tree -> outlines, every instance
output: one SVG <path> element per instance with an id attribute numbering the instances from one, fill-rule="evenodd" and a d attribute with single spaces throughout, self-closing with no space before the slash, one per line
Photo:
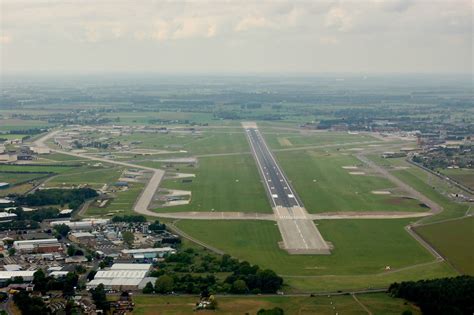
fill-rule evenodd
<path id="1" fill-rule="evenodd" d="M 248 289 L 247 285 L 246 285 L 245 281 L 241 280 L 236 280 L 232 285 L 232 292 L 239 294 L 247 293 Z"/>
<path id="2" fill-rule="evenodd" d="M 95 304 L 97 308 L 98 309 L 106 311 L 110 308 L 109 304 L 107 300 L 105 289 L 103 284 L 99 284 L 95 289 L 91 289 L 91 294 Z"/>
<path id="3" fill-rule="evenodd" d="M 123 241 L 127 244 L 128 247 L 131 247 L 133 244 L 134 239 L 134 235 L 133 233 L 129 231 L 126 231 L 122 233 L 122 237 Z"/>
<path id="4" fill-rule="evenodd" d="M 56 225 L 54 228 L 58 234 L 62 236 L 62 237 L 66 237 L 70 231 L 70 227 L 68 225 L 64 224 L 59 224 L 61 225 Z"/>
<path id="5" fill-rule="evenodd" d="M 257 313 L 257 315 L 284 315 L 284 313 L 283 309 L 279 308 L 280 307 L 276 307 L 272 309 L 260 309 Z"/>
<path id="6" fill-rule="evenodd" d="M 42 269 L 38 269 L 33 275 L 33 282 L 35 291 L 44 291 L 46 290 L 46 286 L 48 279 L 47 279 L 45 274 Z"/>
<path id="7" fill-rule="evenodd" d="M 74 256 L 76 252 L 76 249 L 74 245 L 71 245 L 67 248 L 67 252 L 68 256 Z"/>
<path id="8" fill-rule="evenodd" d="M 153 284 L 150 282 L 148 282 L 144 288 L 143 287 L 142 293 L 146 294 L 150 294 L 153 293 L 154 289 Z"/>
<path id="9" fill-rule="evenodd" d="M 8 252 L 9 256 L 11 256 L 15 255 L 16 252 L 15 247 L 14 249 L 13 247 L 9 249 Z"/>
<path id="10" fill-rule="evenodd" d="M 155 283 L 155 290 L 157 293 L 164 294 L 172 292 L 174 288 L 174 279 L 171 277 L 167 275 L 163 275 L 158 278 Z"/>

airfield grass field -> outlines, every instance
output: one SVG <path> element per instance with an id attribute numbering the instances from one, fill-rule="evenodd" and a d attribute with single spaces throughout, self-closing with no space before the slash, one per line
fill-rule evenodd
<path id="1" fill-rule="evenodd" d="M 98 216 L 100 217 L 114 215 L 128 215 L 135 214 L 133 211 L 133 207 L 137 199 L 141 193 L 144 187 L 144 183 L 133 183 L 129 185 L 129 189 L 125 191 L 117 191 L 115 194 L 116 197 L 112 200 L 103 208 L 98 207 L 98 203 L 96 202 L 87 208 L 83 216 Z"/>
<path id="2" fill-rule="evenodd" d="M 172 131 L 168 134 L 141 134 L 137 133 L 125 136 L 117 137 L 115 139 L 124 143 L 128 143 L 135 142 L 134 147 L 137 148 L 176 151 L 183 150 L 194 155 L 231 153 L 250 152 L 246 138 L 243 130 L 236 132 L 228 132 L 224 131 L 205 131 L 193 134 L 189 132 L 184 133 L 180 133 Z"/>
<path id="3" fill-rule="evenodd" d="M 278 307 L 284 310 L 285 314 L 289 315 L 318 314 L 324 315 L 329 314 L 334 315 L 336 311 L 340 314 L 357 315 L 368 314 L 350 295 L 340 295 L 336 296 L 296 297 L 271 297 L 267 296 L 257 297 L 253 296 L 231 297 L 217 296 L 218 309 L 214 311 L 199 311 L 199 314 L 233 314 L 237 315 L 248 314 L 256 314 L 261 308 L 270 309 Z M 137 315 L 148 315 L 155 314 L 170 315 L 191 314 L 199 297 L 156 296 L 144 295 L 138 295 L 133 298 L 136 306 L 132 314 Z M 371 294 L 357 295 L 357 298 L 375 315 L 382 315 L 401 314 L 404 310 L 409 310 L 414 314 L 421 314 L 417 307 L 400 299 L 394 299 L 388 296 L 384 293 L 375 293 Z"/>
<path id="4" fill-rule="evenodd" d="M 460 168 L 458 169 L 446 169 L 440 170 L 440 172 L 446 175 L 464 185 L 474 190 L 474 169 L 466 169 Z"/>
<path id="5" fill-rule="evenodd" d="M 450 191 L 446 183 L 437 177 L 422 170 L 416 167 L 406 168 L 408 169 L 394 170 L 391 173 L 412 187 L 443 207 L 444 211 L 435 216 L 423 219 L 423 223 L 433 222 L 451 218 L 461 217 L 465 214 L 469 207 L 467 204 L 452 201 L 446 196 Z"/>
<path id="6" fill-rule="evenodd" d="M 0 127 L 0 131 L 21 130 L 31 129 L 36 128 L 45 128 L 51 126 L 48 122 L 39 120 L 34 120 L 12 119 L 1 119 Z"/>
<path id="7" fill-rule="evenodd" d="M 321 132 L 304 134 L 295 132 L 274 132 L 264 131 L 263 134 L 269 147 L 272 149 L 284 149 L 293 147 L 310 146 L 351 143 L 354 142 L 378 141 L 378 139 L 369 135 L 357 134 L 349 134 L 346 132 Z"/>
<path id="8" fill-rule="evenodd" d="M 463 274 L 474 275 L 474 217 L 468 217 L 466 218 L 454 220 L 417 227 L 416 230 L 421 236 L 433 246 L 458 270 Z"/>
<path id="9" fill-rule="evenodd" d="M 339 211 L 427 211 L 427 207 L 421 207 L 418 201 L 398 194 L 394 184 L 365 167 L 359 160 L 350 155 L 344 155 L 336 151 L 329 152 L 317 150 L 276 152 L 276 157 L 304 204 L 306 209 L 311 213 Z M 372 193 L 386 190 L 394 192 L 386 195 Z M 363 172 L 362 176 L 351 173 Z M 344 169 L 344 167 L 354 167 L 357 169 Z"/>
<path id="10" fill-rule="evenodd" d="M 246 260 L 265 268 L 270 268 L 285 278 L 290 286 L 289 291 L 315 291 L 385 287 L 394 281 L 449 276 L 457 274 L 447 264 L 436 262 L 429 252 L 411 237 L 403 228 L 411 221 L 405 219 L 401 220 L 339 220 L 317 221 L 318 228 L 325 239 L 334 245 L 331 255 L 289 255 L 277 245 L 282 240 L 276 222 L 262 221 L 205 221 L 179 220 L 176 225 L 189 235 L 242 260 Z M 390 270 L 386 270 L 386 266 L 390 266 Z"/>
<path id="11" fill-rule="evenodd" d="M 0 172 L 0 182 L 6 182 L 10 184 L 11 185 L 13 185 L 38 179 L 48 176 L 48 174 L 36 173 L 4 173 Z"/>
<path id="12" fill-rule="evenodd" d="M 54 177 L 49 181 L 48 180 L 47 186 L 61 187 L 62 185 L 67 186 L 86 184 L 95 189 L 99 189 L 105 184 L 111 184 L 117 181 L 121 174 L 123 169 L 122 167 L 102 168 L 86 167 L 82 167 L 72 172 L 72 171 L 65 174 L 58 175 Z"/>
<path id="13" fill-rule="evenodd" d="M 262 184 L 254 161 L 252 155 L 236 155 L 234 156 L 224 156 L 200 158 L 198 168 L 180 168 L 180 171 L 186 173 L 193 173 L 197 176 L 190 178 L 193 182 L 183 182 L 183 179 L 165 179 L 160 187 L 166 188 L 192 191 L 191 204 L 185 205 L 160 208 L 158 211 L 164 212 L 183 211 L 228 211 L 251 212 L 262 212 L 271 213 L 272 211 Z"/>

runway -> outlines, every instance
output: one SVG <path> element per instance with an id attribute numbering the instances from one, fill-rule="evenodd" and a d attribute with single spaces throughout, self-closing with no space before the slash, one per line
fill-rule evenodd
<path id="1" fill-rule="evenodd" d="M 274 213 L 283 241 L 283 248 L 292 254 L 330 254 L 330 248 L 323 238 L 294 190 L 269 149 L 263 137 L 254 123 L 243 123 L 247 136 L 249 142 L 269 199 L 271 203 Z"/>

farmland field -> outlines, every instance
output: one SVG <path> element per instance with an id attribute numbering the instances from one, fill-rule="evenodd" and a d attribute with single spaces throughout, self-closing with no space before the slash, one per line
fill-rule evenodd
<path id="1" fill-rule="evenodd" d="M 474 275 L 474 216 L 462 219 L 454 220 L 446 222 L 438 223 L 417 227 L 416 230 L 420 235 L 432 245 L 458 270 L 464 274 Z"/>
<path id="2" fill-rule="evenodd" d="M 217 311 L 200 311 L 199 314 L 256 314 L 261 308 L 270 309 L 276 307 L 282 308 L 286 314 L 291 315 L 303 314 L 307 315 L 311 314 L 334 315 L 334 307 L 339 314 L 358 315 L 368 314 L 351 296 L 343 295 L 342 296 L 300 297 L 257 297 L 253 296 L 245 297 L 217 297 L 218 307 Z M 200 299 L 196 297 L 151 296 L 139 295 L 134 297 L 134 301 L 136 305 L 133 315 L 147 315 L 155 314 L 158 308 L 163 315 L 169 314 L 178 315 L 191 313 L 196 302 Z M 357 298 L 375 315 L 390 314 L 400 314 L 406 310 L 410 310 L 414 314 L 420 314 L 419 310 L 414 306 L 401 299 L 393 299 L 382 293 L 378 294 L 357 295 Z"/>

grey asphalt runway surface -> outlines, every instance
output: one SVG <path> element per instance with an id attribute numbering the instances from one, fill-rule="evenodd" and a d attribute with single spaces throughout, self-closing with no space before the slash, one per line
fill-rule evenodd
<path id="1" fill-rule="evenodd" d="M 329 247 L 320 234 L 312 220 L 308 215 L 302 203 L 291 186 L 287 178 L 279 166 L 276 160 L 270 151 L 263 137 L 260 133 L 258 129 L 247 124 L 243 124 L 255 159 L 269 199 L 273 208 L 275 216 L 283 241 L 283 248 L 292 254 L 330 254 Z"/>

